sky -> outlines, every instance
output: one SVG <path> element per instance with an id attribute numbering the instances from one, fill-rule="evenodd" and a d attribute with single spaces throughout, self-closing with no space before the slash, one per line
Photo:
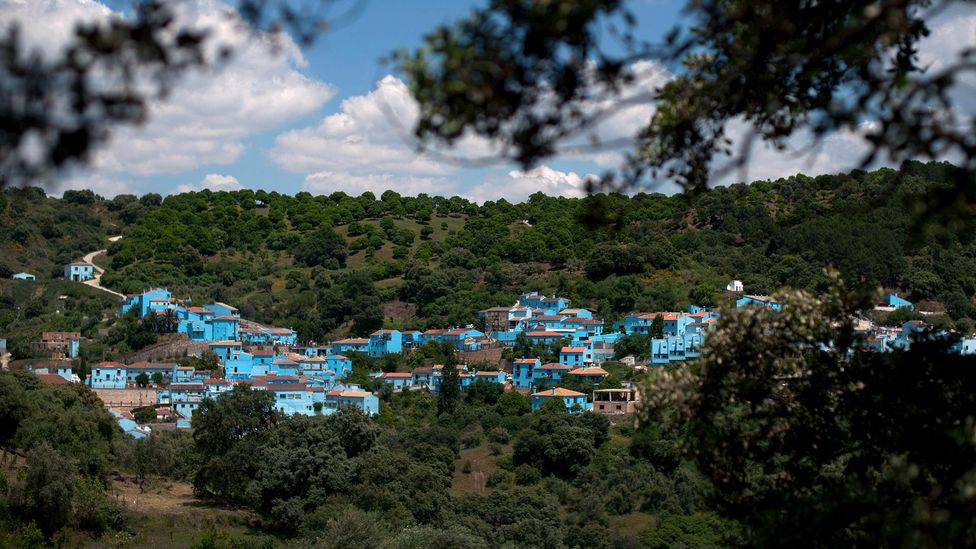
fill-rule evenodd
<path id="1" fill-rule="evenodd" d="M 479 202 L 501 198 L 516 202 L 537 191 L 562 196 L 582 196 L 586 179 L 619 165 L 623 150 L 561 155 L 526 173 L 504 162 L 476 167 L 445 159 L 477 158 L 491 153 L 491 145 L 472 137 L 442 155 L 418 154 L 409 135 L 418 110 L 401 79 L 381 58 L 400 48 L 413 49 L 422 44 L 422 37 L 438 25 L 455 21 L 486 2 L 467 0 L 363 0 L 339 0 L 336 11 L 352 13 L 305 50 L 286 37 L 278 51 L 235 27 L 234 0 L 181 0 L 180 20 L 192 25 L 212 26 L 216 40 L 233 45 L 237 54 L 230 63 L 218 69 L 188 73 L 165 101 L 152 105 L 147 125 L 116 129 L 110 142 L 98 150 L 91 166 L 66 174 L 48 191 L 55 195 L 68 188 L 87 188 L 107 197 L 123 193 L 174 193 L 208 188 L 213 190 L 262 189 L 292 194 L 302 191 L 325 195 L 340 189 L 351 194 L 392 189 L 402 194 L 461 195 Z M 127 16 L 132 0 L 0 0 L 0 28 L 19 22 L 26 42 L 46 55 L 55 55 L 65 44 L 75 23 Z M 755 151 L 746 176 L 750 179 L 777 178 L 799 173 L 835 173 L 853 168 L 865 146 L 852 134 L 834 134 L 816 153 L 800 157 L 761 146 Z M 976 34 L 976 10 L 972 8 L 948 12 L 933 22 L 933 33 L 923 46 L 923 58 L 936 65 L 963 44 L 973 45 Z M 680 2 L 664 0 L 632 0 L 629 7 L 636 13 L 641 37 L 659 37 L 681 21 Z M 654 105 L 646 103 L 621 110 L 594 130 L 604 139 L 631 138 L 653 113 Z M 625 95 L 649 92 L 672 77 L 668 68 L 650 61 L 634 67 L 640 78 Z M 652 190 L 670 193 L 677 189 L 666 184 Z M 804 137 L 798 136 L 794 145 L 799 148 Z M 720 182 L 727 183 L 737 176 L 729 175 Z"/>

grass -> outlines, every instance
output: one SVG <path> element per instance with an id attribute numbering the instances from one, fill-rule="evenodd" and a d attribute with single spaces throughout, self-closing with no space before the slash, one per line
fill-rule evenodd
<path id="1" fill-rule="evenodd" d="M 467 493 L 487 494 L 492 490 L 484 485 L 488 478 L 497 468 L 497 459 L 506 454 L 511 452 L 511 447 L 503 445 L 502 452 L 497 456 L 492 455 L 490 449 L 490 443 L 486 441 L 477 447 L 461 450 L 460 457 L 456 462 L 450 491 L 452 495 L 461 495 Z M 471 462 L 471 472 L 466 474 L 461 471 L 467 461 Z"/>
<path id="2" fill-rule="evenodd" d="M 122 545 L 132 547 L 187 547 L 213 531 L 219 539 L 253 536 L 255 531 L 250 527 L 257 517 L 248 510 L 218 505 L 197 499 L 193 494 L 192 486 L 186 483 L 164 482 L 151 484 L 144 493 L 130 477 L 119 477 L 113 480 L 109 493 L 111 497 L 124 502 L 130 517 L 130 527 L 134 535 L 123 533 L 109 533 L 96 540 L 81 533 L 76 541 L 78 546 L 89 548 L 116 547 Z"/>

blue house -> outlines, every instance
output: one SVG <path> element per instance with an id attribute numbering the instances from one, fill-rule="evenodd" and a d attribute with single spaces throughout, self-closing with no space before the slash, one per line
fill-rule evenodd
<path id="1" fill-rule="evenodd" d="M 242 345 L 239 341 L 226 340 L 221 341 L 216 341 L 209 344 L 209 350 L 215 353 L 220 361 L 223 362 L 230 360 L 235 353 L 239 353 L 242 349 Z"/>
<path id="2" fill-rule="evenodd" d="M 355 352 L 368 353 L 370 340 L 365 338 L 346 338 L 348 339 L 339 340 L 332 343 L 332 352 L 339 354 Z"/>
<path id="3" fill-rule="evenodd" d="M 704 339 L 704 334 L 697 332 L 693 332 L 678 336 L 668 336 L 664 338 L 659 338 L 652 339 L 650 344 L 651 352 L 651 364 L 656 365 L 666 364 L 673 362 L 696 358 L 700 357 L 700 348 Z"/>
<path id="4" fill-rule="evenodd" d="M 534 369 L 533 376 L 533 386 L 541 384 L 548 385 L 558 384 L 572 368 L 566 365 L 558 363 L 549 363 L 538 366 Z"/>
<path id="5" fill-rule="evenodd" d="M 206 386 L 202 383 L 172 383 L 169 387 L 168 391 L 159 393 L 157 397 L 160 400 L 164 400 L 168 397 L 169 403 L 172 410 L 184 418 L 191 419 L 194 411 L 199 408 L 200 403 L 206 396 Z"/>
<path id="6" fill-rule="evenodd" d="M 121 307 L 121 313 L 124 314 L 133 309 L 137 310 L 140 317 L 145 317 L 151 309 L 156 310 L 164 310 L 172 300 L 172 294 L 167 290 L 158 288 L 146 291 L 140 294 L 131 294 L 126 298 Z"/>
<path id="7" fill-rule="evenodd" d="M 474 381 L 481 381 L 493 383 L 505 383 L 505 373 L 502 371 L 489 371 L 479 371 L 474 373 Z"/>
<path id="8" fill-rule="evenodd" d="M 320 410 L 324 409 L 325 395 L 323 388 L 307 387 L 303 384 L 298 383 L 294 384 L 276 384 L 267 386 L 267 390 L 273 392 L 275 396 L 275 408 L 286 415 L 311 415 L 315 414 L 315 401 L 320 402 Z"/>
<path id="9" fill-rule="evenodd" d="M 565 338 L 567 334 L 551 331 L 530 331 L 525 334 L 528 339 L 534 344 L 539 343 L 550 345 L 558 340 Z"/>
<path id="10" fill-rule="evenodd" d="M 136 384 L 136 379 L 140 374 L 145 373 L 147 377 L 152 378 L 154 374 L 159 374 L 163 376 L 165 380 L 170 380 L 174 379 L 177 364 L 173 363 L 161 363 L 140 362 L 127 365 L 127 382 L 130 384 Z"/>
<path id="11" fill-rule="evenodd" d="M 539 410 L 548 399 L 560 399 L 572 415 L 580 412 L 592 409 L 592 404 L 587 402 L 587 396 L 583 393 L 578 392 L 563 388 L 554 388 L 532 394 L 532 407 L 533 411 Z"/>
<path id="12" fill-rule="evenodd" d="M 178 332 L 186 334 L 191 340 L 198 341 L 214 341 L 213 324 L 214 312 L 208 309 L 201 307 L 177 307 L 177 314 L 179 321 Z"/>
<path id="13" fill-rule="evenodd" d="M 238 309 L 232 306 L 219 302 L 215 302 L 204 306 L 204 308 L 213 312 L 215 317 L 219 317 L 230 316 L 239 318 L 240 316 Z"/>
<path id="14" fill-rule="evenodd" d="M 349 375 L 352 371 L 352 360 L 342 355 L 328 355 L 326 358 L 326 363 L 327 369 L 332 371 L 335 373 L 336 377 L 343 378 Z"/>
<path id="15" fill-rule="evenodd" d="M 569 366 L 582 366 L 584 362 L 585 347 L 579 346 L 568 346 L 566 347 L 561 347 L 559 363 Z"/>
<path id="16" fill-rule="evenodd" d="M 541 360 L 537 358 L 518 358 L 513 361 L 512 370 L 512 380 L 514 387 L 526 389 L 532 387 L 535 382 L 535 372 L 542 364 Z"/>
<path id="17" fill-rule="evenodd" d="M 736 301 L 736 306 L 737 308 L 751 305 L 762 306 L 774 311 L 781 311 L 781 304 L 768 296 L 745 295 Z"/>
<path id="18" fill-rule="evenodd" d="M 533 293 L 522 294 L 518 299 L 518 304 L 525 307 L 542 310 L 544 314 L 554 314 L 569 307 L 571 303 L 568 299 L 562 298 L 555 296 L 546 296 L 543 294 L 532 292 Z"/>
<path id="19" fill-rule="evenodd" d="M 229 315 L 213 317 L 212 322 L 212 333 L 211 340 L 222 341 L 236 341 L 240 339 L 238 330 L 240 318 L 236 316 Z"/>
<path id="20" fill-rule="evenodd" d="M 89 386 L 93 388 L 106 389 L 125 389 L 128 376 L 127 365 L 117 362 L 102 362 L 93 367 L 87 381 Z"/>
<path id="21" fill-rule="evenodd" d="M 380 374 L 374 378 L 381 382 L 390 385 L 395 390 L 401 390 L 411 388 L 412 375 L 411 373 L 403 372 L 385 372 Z"/>
<path id="22" fill-rule="evenodd" d="M 900 297 L 893 293 L 887 293 L 885 297 L 886 299 L 887 306 L 897 308 L 906 308 L 912 311 L 916 310 L 915 309 L 914 304 Z"/>
<path id="23" fill-rule="evenodd" d="M 425 331 L 421 336 L 421 344 L 425 344 L 432 341 L 442 343 L 446 342 L 452 344 L 455 349 L 462 351 L 475 351 L 480 349 L 482 339 L 485 337 L 485 333 L 470 327 L 465 328 L 435 329 Z"/>
<path id="24" fill-rule="evenodd" d="M 223 361 L 224 376 L 229 379 L 240 379 L 249 377 L 256 372 L 254 370 L 256 362 L 254 355 L 243 351 L 232 352 L 231 357 Z M 257 375 L 266 375 L 267 371 L 267 364 L 264 364 L 262 370 Z"/>
<path id="25" fill-rule="evenodd" d="M 326 393 L 325 402 L 325 406 L 331 410 L 337 410 L 343 408 L 355 408 L 367 415 L 372 416 L 379 414 L 379 400 L 375 395 L 357 388 L 349 388 L 345 390 L 336 389 Z"/>
<path id="26" fill-rule="evenodd" d="M 402 352 L 403 348 L 403 340 L 401 332 L 394 330 L 377 330 L 370 335 L 368 345 L 368 355 L 371 357 L 381 357 L 388 354 L 398 354 Z"/>
<path id="27" fill-rule="evenodd" d="M 94 266 L 89 263 L 80 262 L 68 264 L 64 268 L 64 278 L 75 281 L 85 281 L 93 278 L 94 274 Z"/>
<path id="28" fill-rule="evenodd" d="M 418 367 L 411 371 L 411 386 L 421 388 L 429 388 L 433 386 L 433 367 Z"/>
<path id="29" fill-rule="evenodd" d="M 600 383 L 609 376 L 609 373 L 605 370 L 599 367 L 586 367 L 584 368 L 578 368 L 570 371 L 567 375 L 582 382 L 596 384 Z"/>
<path id="30" fill-rule="evenodd" d="M 32 281 L 36 280 L 35 275 L 25 272 L 21 272 L 13 275 L 11 279 L 18 280 L 25 280 Z"/>

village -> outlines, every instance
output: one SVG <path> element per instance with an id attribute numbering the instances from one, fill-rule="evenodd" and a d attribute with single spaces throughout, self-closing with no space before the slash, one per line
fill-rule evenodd
<path id="1" fill-rule="evenodd" d="M 352 371 L 351 353 L 359 353 L 374 358 L 405 353 L 431 342 L 448 344 L 461 353 L 513 347 L 520 338 L 534 346 L 540 344 L 558 355 L 558 362 L 544 363 L 540 357 L 518 357 L 492 370 L 457 366 L 460 390 L 464 391 L 476 382 L 492 383 L 530 395 L 533 409 L 540 409 L 546 400 L 560 399 L 570 413 L 630 414 L 635 411 L 641 397 L 633 383 L 625 382 L 618 388 L 599 388 L 610 374 L 599 365 L 618 358 L 631 367 L 661 366 L 699 357 L 706 337 L 719 318 L 718 311 L 692 305 L 687 312 L 634 312 L 607 329 L 604 321 L 585 308 L 573 308 L 569 299 L 535 292 L 522 294 L 514 305 L 493 307 L 478 312 L 484 330 L 469 326 L 421 331 L 378 330 L 365 337 L 341 339 L 325 345 L 299 345 L 299 334 L 290 328 L 272 327 L 242 318 L 237 308 L 219 301 L 198 307 L 174 297 L 169 290 L 158 288 L 126 296 L 117 313 L 159 318 L 188 341 L 203 342 L 216 359 L 222 376 L 216 377 L 173 362 L 102 362 L 94 365 L 83 381 L 74 374 L 70 361 L 78 356 L 81 337 L 79 332 L 45 332 L 35 346 L 66 362 L 56 367 L 45 366 L 33 369 L 42 381 L 52 383 L 83 383 L 98 392 L 125 432 L 137 438 L 148 436 L 152 429 L 135 421 L 132 409 L 153 407 L 152 420 L 173 422 L 176 428 L 191 428 L 194 412 L 205 398 L 215 399 L 239 385 L 275 393 L 276 409 L 287 415 L 328 415 L 341 408 L 354 408 L 369 416 L 379 414 L 379 396 L 345 380 Z M 915 319 L 898 328 L 880 326 L 859 318 L 854 327 L 867 349 L 882 352 L 910 347 L 913 336 L 922 333 L 928 325 Z M 395 391 L 419 390 L 438 393 L 445 377 L 443 365 L 419 366 L 408 372 L 372 372 L 370 377 Z M 625 335 L 656 333 L 651 339 L 648 365 L 638 365 L 633 357 L 616 357 L 613 344 Z M 781 305 L 769 296 L 743 295 L 735 302 L 736 307 L 758 306 L 778 311 Z M 86 262 L 65 266 L 65 278 L 77 281 L 92 280 L 94 267 Z M 890 293 L 878 310 L 915 309 L 913 304 Z M 955 349 L 962 354 L 976 353 L 976 338 L 963 338 Z M 570 380 L 593 387 L 589 394 L 558 386 Z M 33 281 L 32 274 L 18 273 L 14 279 Z M 741 282 L 733 280 L 728 289 L 742 291 Z"/>
<path id="2" fill-rule="evenodd" d="M 615 360 L 631 368 L 659 367 L 699 357 L 705 340 L 720 318 L 717 310 L 693 305 L 685 312 L 635 312 L 609 326 L 588 309 L 574 307 L 568 298 L 534 292 L 522 294 L 513 305 L 492 307 L 478 312 L 481 330 L 471 325 L 422 331 L 378 330 L 365 336 L 336 340 L 328 344 L 302 343 L 297 332 L 289 328 L 267 326 L 241 317 L 237 307 L 219 302 L 196 306 L 160 287 L 125 296 L 117 313 L 160 321 L 195 349 L 195 356 L 207 355 L 216 359 L 216 370 L 201 372 L 173 361 L 107 361 L 94 364 L 83 380 L 75 374 L 70 361 L 79 356 L 80 332 L 45 332 L 34 346 L 59 362 L 31 368 L 46 383 L 83 383 L 97 392 L 124 432 L 139 439 L 150 435 L 153 426 L 167 425 L 178 429 L 191 428 L 194 413 L 205 399 L 216 399 L 239 385 L 274 392 L 276 408 L 285 415 L 329 415 L 342 408 L 353 408 L 373 417 L 381 408 L 378 394 L 348 380 L 356 354 L 373 358 L 407 354 L 430 342 L 451 346 L 462 358 L 457 368 L 459 389 L 465 391 L 475 383 L 499 384 L 506 390 L 529 394 L 534 411 L 550 400 L 560 400 L 569 413 L 633 414 L 641 397 L 634 383 L 625 380 L 613 387 L 603 386 L 610 373 L 600 365 Z M 927 331 L 927 323 L 914 319 L 898 327 L 882 326 L 858 317 L 853 325 L 864 349 L 879 352 L 908 348 L 915 337 Z M 375 387 L 387 387 L 394 392 L 415 391 L 439 392 L 446 376 L 443 365 L 433 364 L 406 371 L 370 372 Z M 519 346 L 546 350 L 559 360 L 545 363 L 540 356 L 520 356 L 498 361 L 495 368 L 473 367 L 462 357 L 485 351 Z M 648 359 L 640 365 L 634 356 L 617 356 L 613 344 L 629 334 L 648 337 Z M 736 307 L 764 307 L 777 312 L 782 305 L 769 296 L 744 294 L 741 281 L 732 281 L 726 289 L 734 294 Z M 64 277 L 71 281 L 90 282 L 97 273 L 93 264 L 82 262 L 65 266 Z M 913 304 L 889 292 L 877 311 L 914 310 Z M 954 348 L 960 354 L 976 354 L 976 338 L 962 338 Z M 29 282 L 34 276 L 20 272 L 13 278 Z M 589 388 L 585 392 L 560 385 Z M 6 342 L 0 338 L 0 355 Z"/>

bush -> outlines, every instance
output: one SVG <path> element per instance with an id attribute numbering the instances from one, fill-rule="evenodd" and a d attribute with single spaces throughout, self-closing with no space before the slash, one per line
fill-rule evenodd
<path id="1" fill-rule="evenodd" d="M 515 479 L 518 484 L 523 485 L 529 485 L 534 484 L 540 481 L 542 477 L 540 471 L 536 468 L 527 464 L 522 464 L 517 467 L 515 471 Z"/>
<path id="2" fill-rule="evenodd" d="M 502 444 L 507 444 L 510 439 L 508 431 L 503 427 L 498 426 L 491 429 L 488 433 L 488 440 L 495 443 Z"/>
<path id="3" fill-rule="evenodd" d="M 515 479 L 515 475 L 512 473 L 503 469 L 497 469 L 490 474 L 486 482 L 486 486 L 492 488 L 512 485 Z"/>
<path id="4" fill-rule="evenodd" d="M 472 465 L 470 460 L 466 460 L 463 465 L 462 468 L 462 473 L 466 474 L 470 474 L 472 470 Z"/>
<path id="5" fill-rule="evenodd" d="M 474 448 L 478 446 L 482 443 L 483 438 L 481 433 L 472 433 L 463 437 L 461 443 L 464 448 Z"/>

